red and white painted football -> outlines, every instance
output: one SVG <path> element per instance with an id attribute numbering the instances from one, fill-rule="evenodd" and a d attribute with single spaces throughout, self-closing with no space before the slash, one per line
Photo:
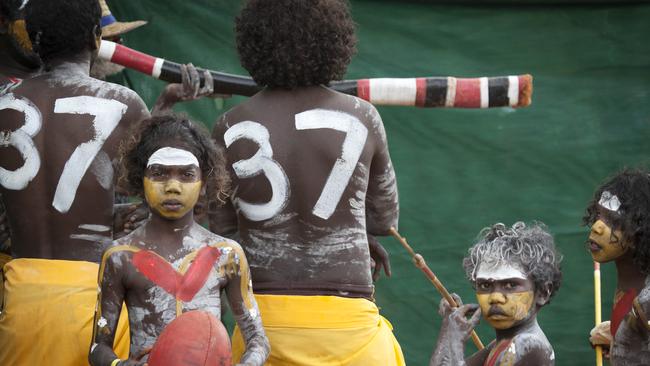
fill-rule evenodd
<path id="1" fill-rule="evenodd" d="M 231 366 L 231 347 L 228 334 L 222 323 L 213 315 L 205 311 L 196 311 L 184 313 L 169 324 L 158 338 L 150 354 L 147 362 L 149 366 Z"/>

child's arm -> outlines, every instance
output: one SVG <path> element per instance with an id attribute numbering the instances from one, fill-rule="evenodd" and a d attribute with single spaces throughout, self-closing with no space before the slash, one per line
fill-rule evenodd
<path id="1" fill-rule="evenodd" d="M 117 325 L 120 315 L 125 293 L 122 279 L 125 254 L 124 252 L 111 252 L 110 248 L 103 256 L 99 274 L 99 288 L 98 301 L 94 321 L 93 336 L 89 356 L 89 361 L 92 366 L 113 366 L 117 365 L 122 366 L 139 365 L 145 363 L 135 363 L 131 361 L 119 361 L 118 356 L 114 353 L 112 348 L 116 332 Z"/>
<path id="2" fill-rule="evenodd" d="M 228 279 L 228 283 L 226 287 L 226 294 L 235 319 L 241 331 L 246 346 L 246 350 L 241 359 L 240 364 L 255 366 L 262 366 L 268 357 L 270 352 L 270 345 L 263 328 L 257 304 L 253 295 L 250 272 L 244 252 L 239 245 L 234 245 L 232 250 L 228 256 L 228 262 L 225 266 L 230 269 L 227 273 Z"/>

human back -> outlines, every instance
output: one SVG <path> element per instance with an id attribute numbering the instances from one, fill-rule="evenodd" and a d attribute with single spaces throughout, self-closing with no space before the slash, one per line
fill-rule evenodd
<path id="1" fill-rule="evenodd" d="M 94 45 L 93 28 L 94 18 L 86 15 L 77 19 L 69 19 L 77 26 L 56 28 L 56 22 L 61 20 L 53 12 L 65 12 L 70 1 L 53 6 L 44 1 L 34 1 L 26 6 L 26 20 L 28 33 L 45 64 L 44 74 L 24 81 L 10 92 L 1 96 L 0 128 L 7 138 L 4 151 L 0 156 L 0 188 L 7 211 L 12 235 L 12 255 L 16 258 L 64 259 L 98 262 L 104 247 L 111 242 L 114 174 L 112 161 L 129 125 L 149 116 L 146 107 L 135 93 L 123 87 L 92 79 L 88 75 Z"/>
<path id="2" fill-rule="evenodd" d="M 367 234 L 384 235 L 397 221 L 397 195 L 394 173 L 388 154 L 384 129 L 381 119 L 373 106 L 362 100 L 333 91 L 323 86 L 310 86 L 298 90 L 267 89 L 227 113 L 218 125 L 214 135 L 226 145 L 229 164 L 242 164 L 268 145 L 272 149 L 260 167 L 261 174 L 251 176 L 235 171 L 233 175 L 237 188 L 235 200 L 238 211 L 239 233 L 250 260 L 256 292 L 268 293 L 329 294 L 339 295 L 343 292 L 352 297 L 371 297 L 373 288 L 371 276 Z M 385 183 L 383 192 L 377 195 L 381 181 Z M 374 205 L 378 205 L 385 209 L 381 214 Z"/>

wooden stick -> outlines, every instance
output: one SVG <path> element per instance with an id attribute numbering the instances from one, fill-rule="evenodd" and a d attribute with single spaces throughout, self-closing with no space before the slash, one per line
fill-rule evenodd
<path id="1" fill-rule="evenodd" d="M 598 262 L 594 262 L 594 294 L 595 316 L 595 325 L 598 326 L 602 322 L 601 303 L 601 286 L 600 269 L 600 265 Z M 596 358 L 596 366 L 603 366 L 602 355 L 602 346 L 595 346 Z"/>
<path id="2" fill-rule="evenodd" d="M 391 228 L 390 231 L 391 235 L 396 238 L 409 253 L 413 259 L 415 266 L 419 268 L 426 276 L 436 288 L 441 295 L 445 298 L 450 305 L 454 308 L 458 307 L 458 305 L 451 295 L 437 277 L 428 266 L 422 256 L 414 251 L 407 242 L 405 238 L 400 235 L 395 228 Z M 473 329 L 471 336 L 474 343 L 479 350 L 483 349 L 485 347 L 476 333 Z"/>

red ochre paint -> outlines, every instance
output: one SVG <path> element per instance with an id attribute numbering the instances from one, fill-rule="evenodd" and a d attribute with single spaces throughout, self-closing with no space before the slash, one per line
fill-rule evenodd
<path id="1" fill-rule="evenodd" d="M 184 275 L 175 270 L 170 263 L 155 253 L 147 250 L 143 250 L 134 254 L 133 259 L 133 263 L 136 269 L 155 284 L 159 286 L 179 300 L 187 302 L 192 300 L 198 291 L 202 288 L 206 281 L 214 264 L 219 258 L 221 254 L 219 248 L 205 247 L 199 250 L 192 263 Z"/>
<path id="2" fill-rule="evenodd" d="M 426 78 L 416 78 L 416 98 L 415 105 L 418 106 L 424 106 L 426 101 L 427 87 L 427 83 Z"/>
<path id="3" fill-rule="evenodd" d="M 370 83 L 369 79 L 362 79 L 357 81 L 357 96 L 362 99 L 368 101 L 370 101 Z"/>
<path id="4" fill-rule="evenodd" d="M 456 90 L 456 94 L 455 98 L 454 107 L 467 108 L 480 108 L 481 104 L 481 96 L 480 79 L 476 78 L 471 79 L 457 79 Z"/>

